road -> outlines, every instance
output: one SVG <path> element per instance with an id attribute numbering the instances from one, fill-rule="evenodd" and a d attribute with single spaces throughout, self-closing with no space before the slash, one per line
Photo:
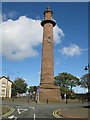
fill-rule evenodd
<path id="1" fill-rule="evenodd" d="M 15 108 L 15 111 L 13 113 L 6 117 L 4 118 L 9 118 L 9 120 L 17 120 L 21 118 L 21 120 L 25 118 L 25 119 L 28 118 L 31 120 L 36 120 L 37 118 L 41 119 L 39 118 L 50 118 L 50 120 L 53 120 L 58 119 L 53 116 L 53 111 L 60 109 L 64 109 L 77 108 L 82 108 L 83 104 L 80 103 L 76 104 L 78 103 L 72 104 L 43 104 L 33 103 L 35 102 L 31 103 L 19 103 L 13 102 L 9 103 L 3 102 L 3 105 L 5 105 Z"/>
<path id="2" fill-rule="evenodd" d="M 7 117 L 9 118 L 13 116 L 19 118 L 34 118 L 32 119 L 39 118 L 54 118 L 53 113 L 54 109 L 55 110 L 60 108 L 58 106 L 54 106 L 49 104 L 36 104 L 38 103 L 29 104 L 25 103 L 27 104 L 22 104 L 16 103 L 18 104 L 14 103 L 3 103 L 3 105 L 5 105 L 15 108 L 15 111 L 9 116 Z"/>

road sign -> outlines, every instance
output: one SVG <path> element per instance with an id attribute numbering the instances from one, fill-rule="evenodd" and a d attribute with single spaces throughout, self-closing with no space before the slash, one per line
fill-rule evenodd
<path id="1" fill-rule="evenodd" d="M 40 92 L 40 88 L 37 88 L 37 92 L 39 93 Z"/>

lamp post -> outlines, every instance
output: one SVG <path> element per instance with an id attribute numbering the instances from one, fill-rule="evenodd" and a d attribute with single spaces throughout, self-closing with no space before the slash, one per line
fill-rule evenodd
<path id="1" fill-rule="evenodd" d="M 65 99 L 66 105 L 68 102 L 68 87 L 66 85 L 65 89 L 66 89 Z"/>
<path id="2" fill-rule="evenodd" d="M 90 100 L 89 95 L 90 91 L 89 93 L 90 90 L 89 87 L 90 83 L 89 79 L 90 75 L 89 77 L 90 73 L 89 72 L 88 77 L 88 94 L 87 92 L 88 98 L 88 103 Z M 85 66 L 84 70 L 87 71 L 89 70 L 89 64 L 86 66 Z"/>
<path id="3" fill-rule="evenodd" d="M 87 71 L 89 70 L 89 64 L 86 66 L 85 66 L 84 70 Z M 89 84 L 90 84 L 89 80 L 89 76 L 90 74 L 88 74 L 88 94 L 89 92 Z"/>
<path id="4" fill-rule="evenodd" d="M 65 96 L 65 101 L 67 105 L 68 102 L 68 95 L 67 91 L 68 92 L 67 88 L 68 90 L 67 82 L 65 85 L 66 92 Z M 65 79 L 65 83 L 67 79 L 67 78 L 66 76 Z"/>
<path id="5" fill-rule="evenodd" d="M 72 94 L 72 89 L 74 82 L 73 78 L 71 81 L 71 92 Z"/>
<path id="6" fill-rule="evenodd" d="M 68 95 L 66 90 L 66 105 L 68 102 Z"/>

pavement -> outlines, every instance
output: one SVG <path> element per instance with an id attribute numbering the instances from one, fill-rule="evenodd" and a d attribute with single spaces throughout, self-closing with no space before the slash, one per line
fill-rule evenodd
<path id="1" fill-rule="evenodd" d="M 56 114 L 55 112 L 57 118 L 88 118 L 89 116 L 88 117 L 89 113 L 89 110 L 85 108 L 62 108 L 64 109 L 56 110 Z"/>
<path id="2" fill-rule="evenodd" d="M 75 108 L 67 109 L 69 108 L 65 108 L 61 110 L 61 116 L 62 114 L 64 118 L 88 118 L 88 109 L 84 108 Z"/>
<path id="3" fill-rule="evenodd" d="M 83 106 L 87 106 L 89 104 L 87 103 L 79 103 L 81 102 L 75 103 L 67 103 L 69 104 L 64 103 L 60 103 L 52 104 L 53 103 L 49 104 L 51 103 L 46 104 L 45 102 L 45 104 L 32 102 L 33 101 L 29 101 L 29 103 L 27 102 L 22 102 L 18 101 L 20 102 L 11 101 L 9 102 L 3 101 L 2 104 L 5 105 L 6 105 L 14 109 L 14 111 L 10 114 L 6 116 L 3 117 L 3 119 L 8 118 L 10 120 L 17 120 L 21 118 L 22 119 L 30 118 L 28 119 L 33 118 L 33 120 L 37 120 L 38 118 L 45 119 L 47 118 L 51 120 L 56 120 L 57 118 L 61 119 L 59 118 L 63 119 L 62 118 L 65 120 L 68 118 L 87 118 L 87 120 L 89 120 L 88 117 L 89 117 L 88 114 L 89 116 L 88 112 L 90 109 L 89 109 Z"/>

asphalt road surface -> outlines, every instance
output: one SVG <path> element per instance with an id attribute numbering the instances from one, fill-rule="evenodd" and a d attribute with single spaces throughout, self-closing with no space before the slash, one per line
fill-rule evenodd
<path id="1" fill-rule="evenodd" d="M 5 119 L 3 120 L 7 119 L 12 120 L 22 120 L 28 118 L 30 120 L 37 120 L 37 118 L 41 119 L 43 118 L 43 120 L 44 120 L 44 118 L 47 119 L 47 118 L 51 120 L 55 120 L 58 119 L 53 116 L 53 111 L 60 109 L 68 108 L 72 108 L 79 107 L 79 108 L 83 106 L 82 105 L 81 103 L 79 104 L 45 104 L 31 103 L 17 103 L 13 102 L 9 103 L 3 102 L 3 105 L 5 105 L 15 108 L 15 111 L 13 113 L 6 117 L 1 120 Z"/>
<path id="2" fill-rule="evenodd" d="M 53 111 L 59 108 L 59 107 L 48 104 L 22 104 L 24 105 L 20 104 L 13 104 L 15 103 L 12 104 L 8 103 L 8 106 L 15 108 L 15 111 L 9 116 L 7 117 L 9 118 L 13 116 L 19 118 L 35 118 L 33 119 L 38 118 L 54 118 L 53 113 Z"/>

